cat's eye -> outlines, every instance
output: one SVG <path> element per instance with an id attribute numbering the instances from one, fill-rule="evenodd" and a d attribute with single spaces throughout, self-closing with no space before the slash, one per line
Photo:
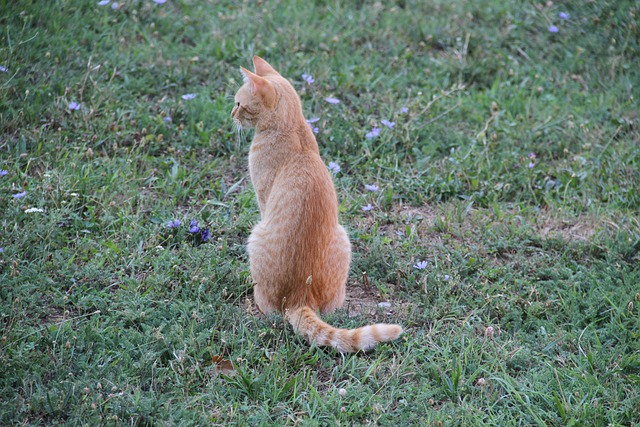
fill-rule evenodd
<path id="1" fill-rule="evenodd" d="M 236 102 L 236 107 L 239 108 L 240 107 L 240 103 L 238 102 Z"/>

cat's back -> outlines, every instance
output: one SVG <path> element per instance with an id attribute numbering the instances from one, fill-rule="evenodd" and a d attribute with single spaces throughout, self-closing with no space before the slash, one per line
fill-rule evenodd
<path id="1" fill-rule="evenodd" d="M 338 206 L 337 197 L 329 171 L 324 164 L 318 153 L 311 151 L 300 151 L 292 155 L 274 177 L 273 186 L 269 200 L 274 208 L 279 208 L 277 214 L 281 214 L 283 209 L 287 210 L 289 216 L 296 216 L 303 215 L 308 218 L 314 218 L 325 223 L 325 219 L 337 218 L 337 212 Z"/>

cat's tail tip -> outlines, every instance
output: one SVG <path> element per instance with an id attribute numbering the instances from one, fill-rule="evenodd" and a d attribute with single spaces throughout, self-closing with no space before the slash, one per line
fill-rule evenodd
<path id="1" fill-rule="evenodd" d="M 329 325 L 320 319 L 315 311 L 308 307 L 303 307 L 286 312 L 286 317 L 296 331 L 302 334 L 309 341 L 321 346 L 330 346 L 342 353 L 347 353 L 370 350 L 380 343 L 395 340 L 403 333 L 403 329 L 400 325 L 392 324 L 375 324 L 353 329 L 339 329 Z"/>
<path id="2" fill-rule="evenodd" d="M 374 324 L 351 330 L 346 330 L 346 332 L 350 333 L 353 343 L 349 343 L 350 345 L 345 346 L 345 350 L 349 352 L 351 348 L 355 348 L 355 351 L 367 351 L 373 348 L 379 343 L 392 341 L 400 337 L 403 332 L 403 328 L 399 325 L 395 324 L 384 324 Z"/>

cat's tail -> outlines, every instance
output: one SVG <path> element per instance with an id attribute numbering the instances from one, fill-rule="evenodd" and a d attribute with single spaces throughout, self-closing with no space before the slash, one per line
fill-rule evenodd
<path id="1" fill-rule="evenodd" d="M 398 325 L 382 324 L 375 324 L 362 327 L 355 329 L 342 329 L 336 328 L 326 323 L 320 319 L 315 311 L 309 307 L 305 306 L 295 309 L 287 310 L 285 316 L 296 332 L 301 333 L 310 343 L 314 343 L 321 346 L 330 346 L 336 348 L 339 352 L 344 353 L 361 351 L 366 351 L 372 348 L 379 343 L 393 340 L 399 337 L 403 332 L 402 327 Z"/>

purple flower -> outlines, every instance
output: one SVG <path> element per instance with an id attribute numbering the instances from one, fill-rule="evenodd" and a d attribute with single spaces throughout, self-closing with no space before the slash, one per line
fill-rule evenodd
<path id="1" fill-rule="evenodd" d="M 102 0 L 97 4 L 100 6 L 104 6 L 110 3 L 110 0 Z"/>
<path id="2" fill-rule="evenodd" d="M 532 160 L 536 159 L 536 154 L 533 152 L 532 152 L 528 154 L 528 158 Z"/>
<path id="3" fill-rule="evenodd" d="M 530 163 L 526 166 L 531 169 L 532 168 L 535 166 L 535 163 L 531 162 L 528 162 Z"/>
<path id="4" fill-rule="evenodd" d="M 114 2 L 111 6 L 112 9 L 114 10 L 118 9 L 119 5 L 118 3 Z"/>
<path id="5" fill-rule="evenodd" d="M 368 139 L 372 139 L 380 135 L 380 128 L 375 128 L 374 126 L 371 131 L 366 134 L 366 138 Z"/>
<path id="6" fill-rule="evenodd" d="M 163 121 L 166 123 L 172 123 L 172 118 L 169 116 L 167 116 L 163 118 Z"/>
<path id="7" fill-rule="evenodd" d="M 315 82 L 314 78 L 309 74 L 304 73 L 306 74 L 302 74 L 302 78 L 307 84 L 311 84 Z"/>
<path id="8" fill-rule="evenodd" d="M 0 72 L 6 72 L 4 73 L 8 72 L 8 68 L 4 66 L 0 65 Z"/>
<path id="9" fill-rule="evenodd" d="M 312 130 L 312 132 L 317 134 L 319 132 L 319 128 L 312 125 L 314 123 L 319 121 L 320 119 L 321 118 L 313 117 L 315 118 L 307 119 L 306 122 L 308 123 Z"/>
<path id="10" fill-rule="evenodd" d="M 210 231 L 207 229 L 203 229 L 201 233 L 201 237 L 203 242 L 206 242 L 210 237 Z"/>
<path id="11" fill-rule="evenodd" d="M 428 263 L 426 260 L 423 260 L 413 265 L 413 267 L 417 269 L 422 270 L 426 268 Z"/>
<path id="12" fill-rule="evenodd" d="M 191 219 L 189 231 L 191 233 L 196 233 L 200 231 L 200 229 L 196 220 L 194 218 L 192 221 Z"/>
<path id="13" fill-rule="evenodd" d="M 2 247 L 0 247 L 0 253 L 4 253 L 4 248 Z"/>
<path id="14" fill-rule="evenodd" d="M 333 162 L 329 162 L 328 167 L 334 174 L 337 174 L 341 169 L 339 165 L 337 163 Z"/>
<path id="15" fill-rule="evenodd" d="M 341 101 L 339 99 L 331 97 L 327 97 L 326 96 L 325 101 L 331 104 L 339 104 Z"/>
<path id="16" fill-rule="evenodd" d="M 4 176 L 8 174 L 8 171 L 6 170 L 0 170 L 0 176 Z"/>
<path id="17" fill-rule="evenodd" d="M 370 203 L 364 206 L 362 206 L 362 210 L 365 211 L 369 211 L 373 210 L 374 207 L 373 207 Z"/>
<path id="18" fill-rule="evenodd" d="M 570 15 L 564 12 L 559 12 L 558 16 L 559 16 L 560 19 L 566 20 L 570 18 Z"/>
<path id="19" fill-rule="evenodd" d="M 375 192 L 379 190 L 379 186 L 374 184 L 370 185 L 371 184 L 365 184 L 365 189 L 369 191 Z"/>
<path id="20" fill-rule="evenodd" d="M 450 276 L 446 274 L 445 274 L 443 279 L 445 280 L 443 281 L 448 281 L 450 278 Z"/>
<path id="21" fill-rule="evenodd" d="M 171 228 L 175 228 L 179 227 L 181 223 L 178 219 L 175 219 L 168 222 L 168 227 Z"/>
<path id="22" fill-rule="evenodd" d="M 380 121 L 382 122 L 381 123 L 386 126 L 390 129 L 394 129 L 392 128 L 397 124 L 394 122 L 392 122 L 388 120 L 384 119 Z"/>
<path id="23" fill-rule="evenodd" d="M 553 25 L 552 25 L 548 27 L 548 31 L 552 33 L 557 33 L 559 30 L 557 26 Z"/>
<path id="24" fill-rule="evenodd" d="M 68 108 L 71 110 L 79 110 L 81 106 L 81 104 L 74 101 L 68 105 Z"/>
<path id="25" fill-rule="evenodd" d="M 27 193 L 28 192 L 25 191 L 12 195 L 13 198 L 18 199 L 25 197 Z"/>
<path id="26" fill-rule="evenodd" d="M 152 0 L 157 4 L 163 4 L 167 1 L 165 0 Z"/>
<path id="27" fill-rule="evenodd" d="M 185 100 L 191 100 L 193 99 L 198 95 L 191 93 L 189 94 L 182 95 L 182 99 Z"/>
<path id="28" fill-rule="evenodd" d="M 408 113 L 408 111 L 409 111 L 407 107 L 402 107 L 400 111 L 402 113 Z"/>

